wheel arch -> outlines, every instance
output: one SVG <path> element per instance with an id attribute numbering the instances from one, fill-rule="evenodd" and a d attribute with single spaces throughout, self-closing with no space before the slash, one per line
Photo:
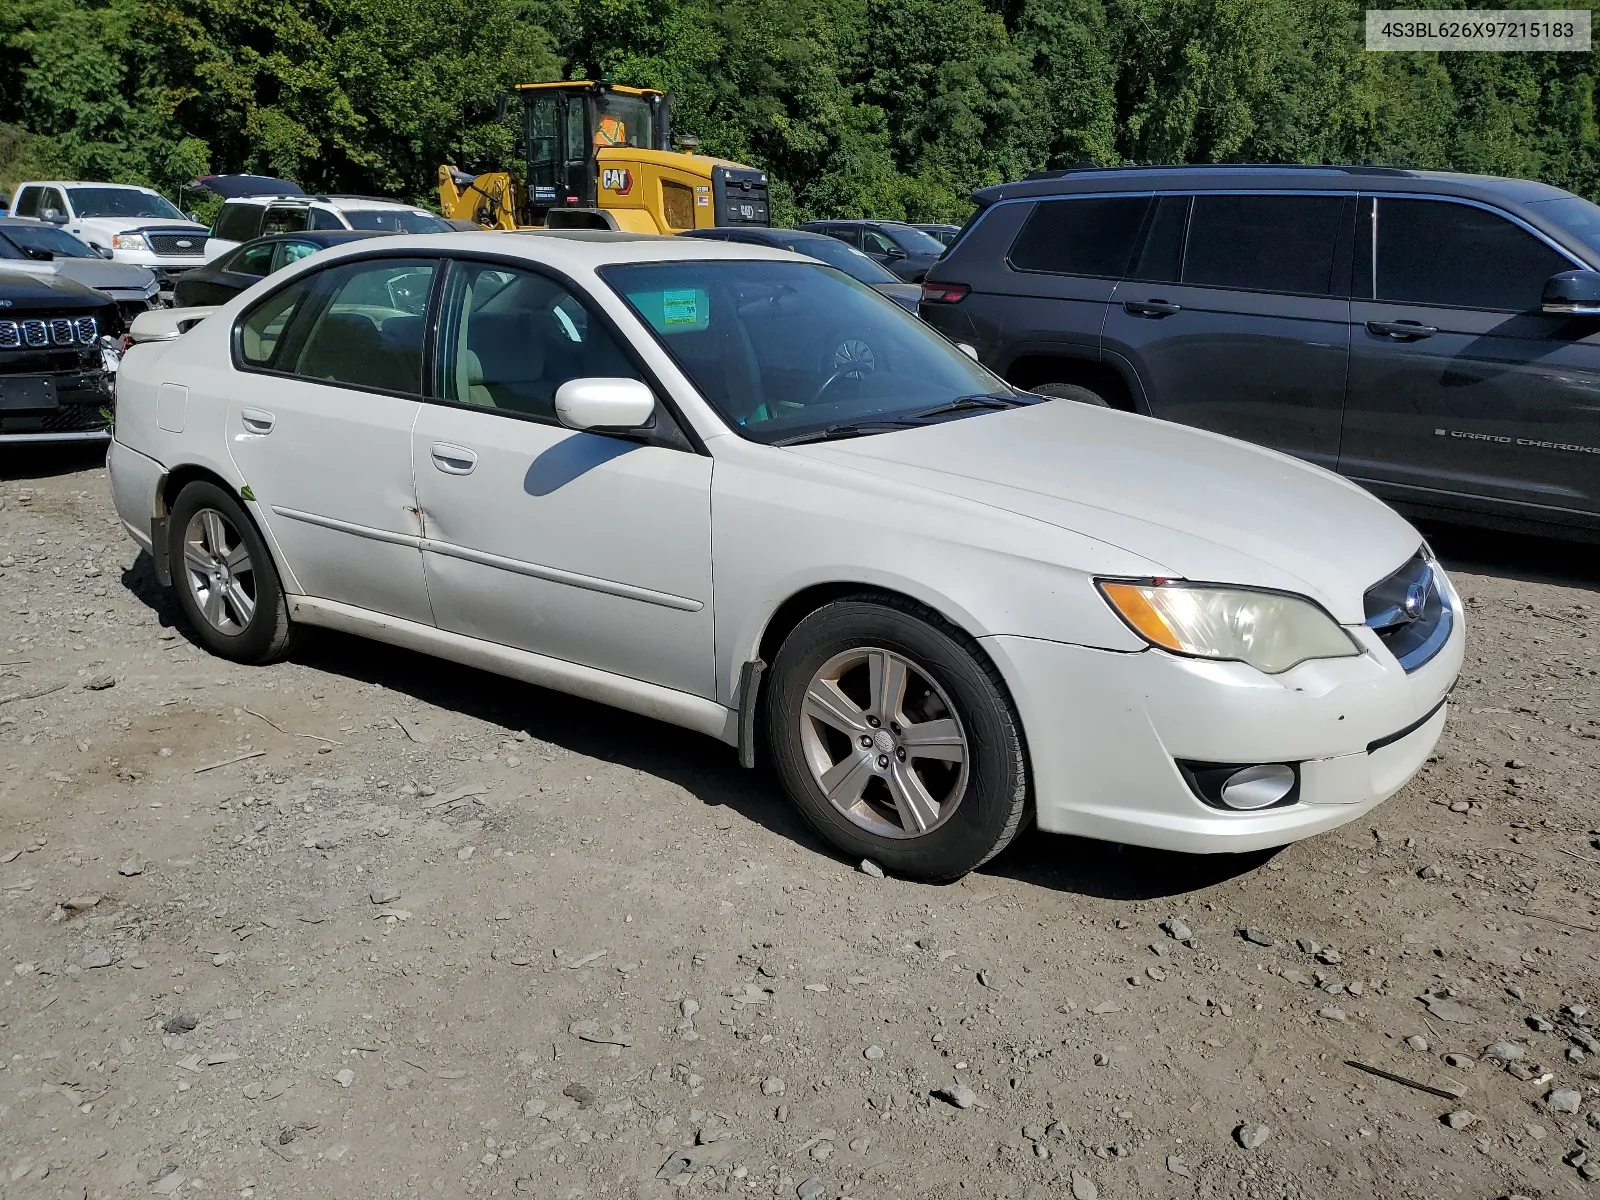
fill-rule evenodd
<path id="1" fill-rule="evenodd" d="M 1013 359 L 1003 373 L 1007 381 L 1024 390 L 1046 383 L 1072 384 L 1092 389 L 1105 397 L 1110 407 L 1131 412 L 1147 411 L 1142 391 L 1114 362 L 1066 353 L 1046 353 L 1026 352 Z"/>
<path id="2" fill-rule="evenodd" d="M 187 463 L 170 469 L 160 483 L 157 493 L 158 512 L 153 523 L 152 540 L 156 547 L 154 553 L 158 578 L 164 586 L 171 586 L 171 570 L 166 548 L 168 534 L 167 524 L 173 505 L 184 488 L 195 482 L 205 482 L 214 485 L 236 500 L 269 552 L 286 592 L 298 593 L 302 590 L 270 531 L 258 517 L 252 497 L 246 496 L 248 484 L 242 489 L 212 468 L 198 463 Z"/>

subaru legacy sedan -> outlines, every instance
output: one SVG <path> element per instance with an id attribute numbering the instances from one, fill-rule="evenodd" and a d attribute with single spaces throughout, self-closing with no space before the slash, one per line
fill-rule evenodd
<path id="1" fill-rule="evenodd" d="M 1375 499 L 1321 468 L 1209 432 L 1017 391 L 874 290 L 821 263 L 759 247 L 592 231 L 403 236 L 337 247 L 271 276 L 169 340 L 133 346 L 124 359 L 109 475 L 118 513 L 211 652 L 251 664 L 285 655 L 303 627 L 325 626 L 459 661 L 677 724 L 733 745 L 746 767 L 766 762 L 807 821 L 841 852 L 920 880 L 956 879 L 998 853 L 1029 820 L 1045 830 L 1197 853 L 1274 846 L 1345 824 L 1393 794 L 1420 768 L 1440 735 L 1465 636 L 1459 598 L 1415 529 Z"/>

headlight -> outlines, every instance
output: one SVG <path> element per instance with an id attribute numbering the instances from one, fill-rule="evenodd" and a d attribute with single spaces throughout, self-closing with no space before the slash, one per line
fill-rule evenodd
<path id="1" fill-rule="evenodd" d="M 1213 659 L 1242 661 L 1267 674 L 1279 674 L 1306 660 L 1360 655 L 1361 647 L 1323 610 L 1308 600 L 1279 593 L 1179 583 L 1101 581 L 1097 582 L 1105 598 L 1136 633 L 1152 644 L 1180 654 Z"/>
<path id="2" fill-rule="evenodd" d="M 123 233 L 114 235 L 112 239 L 112 245 L 114 250 L 137 251 L 146 252 L 150 248 L 144 236 L 138 233 Z"/>

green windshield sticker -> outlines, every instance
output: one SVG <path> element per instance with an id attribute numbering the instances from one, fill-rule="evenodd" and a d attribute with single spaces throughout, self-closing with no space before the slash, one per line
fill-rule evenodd
<path id="1" fill-rule="evenodd" d="M 698 294 L 694 289 L 665 291 L 662 295 L 663 323 L 667 326 L 693 326 L 698 324 Z"/>
<path id="2" fill-rule="evenodd" d="M 710 319 L 710 297 L 705 289 L 681 288 L 628 293 L 628 300 L 659 334 L 673 334 L 706 330 Z"/>

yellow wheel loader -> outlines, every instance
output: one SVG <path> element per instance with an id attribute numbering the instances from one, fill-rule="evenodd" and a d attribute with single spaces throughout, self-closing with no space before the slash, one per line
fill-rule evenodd
<path id="1" fill-rule="evenodd" d="M 514 94 L 521 107 L 521 150 L 527 156 L 520 182 L 508 171 L 471 175 L 445 164 L 438 169 L 441 206 L 444 217 L 472 221 L 486 229 L 551 228 L 590 228 L 666 234 L 710 226 L 769 226 L 768 175 L 759 169 L 693 153 L 694 140 L 681 139 L 686 151 L 671 151 L 670 109 L 666 92 L 585 81 L 519 85 Z"/>

